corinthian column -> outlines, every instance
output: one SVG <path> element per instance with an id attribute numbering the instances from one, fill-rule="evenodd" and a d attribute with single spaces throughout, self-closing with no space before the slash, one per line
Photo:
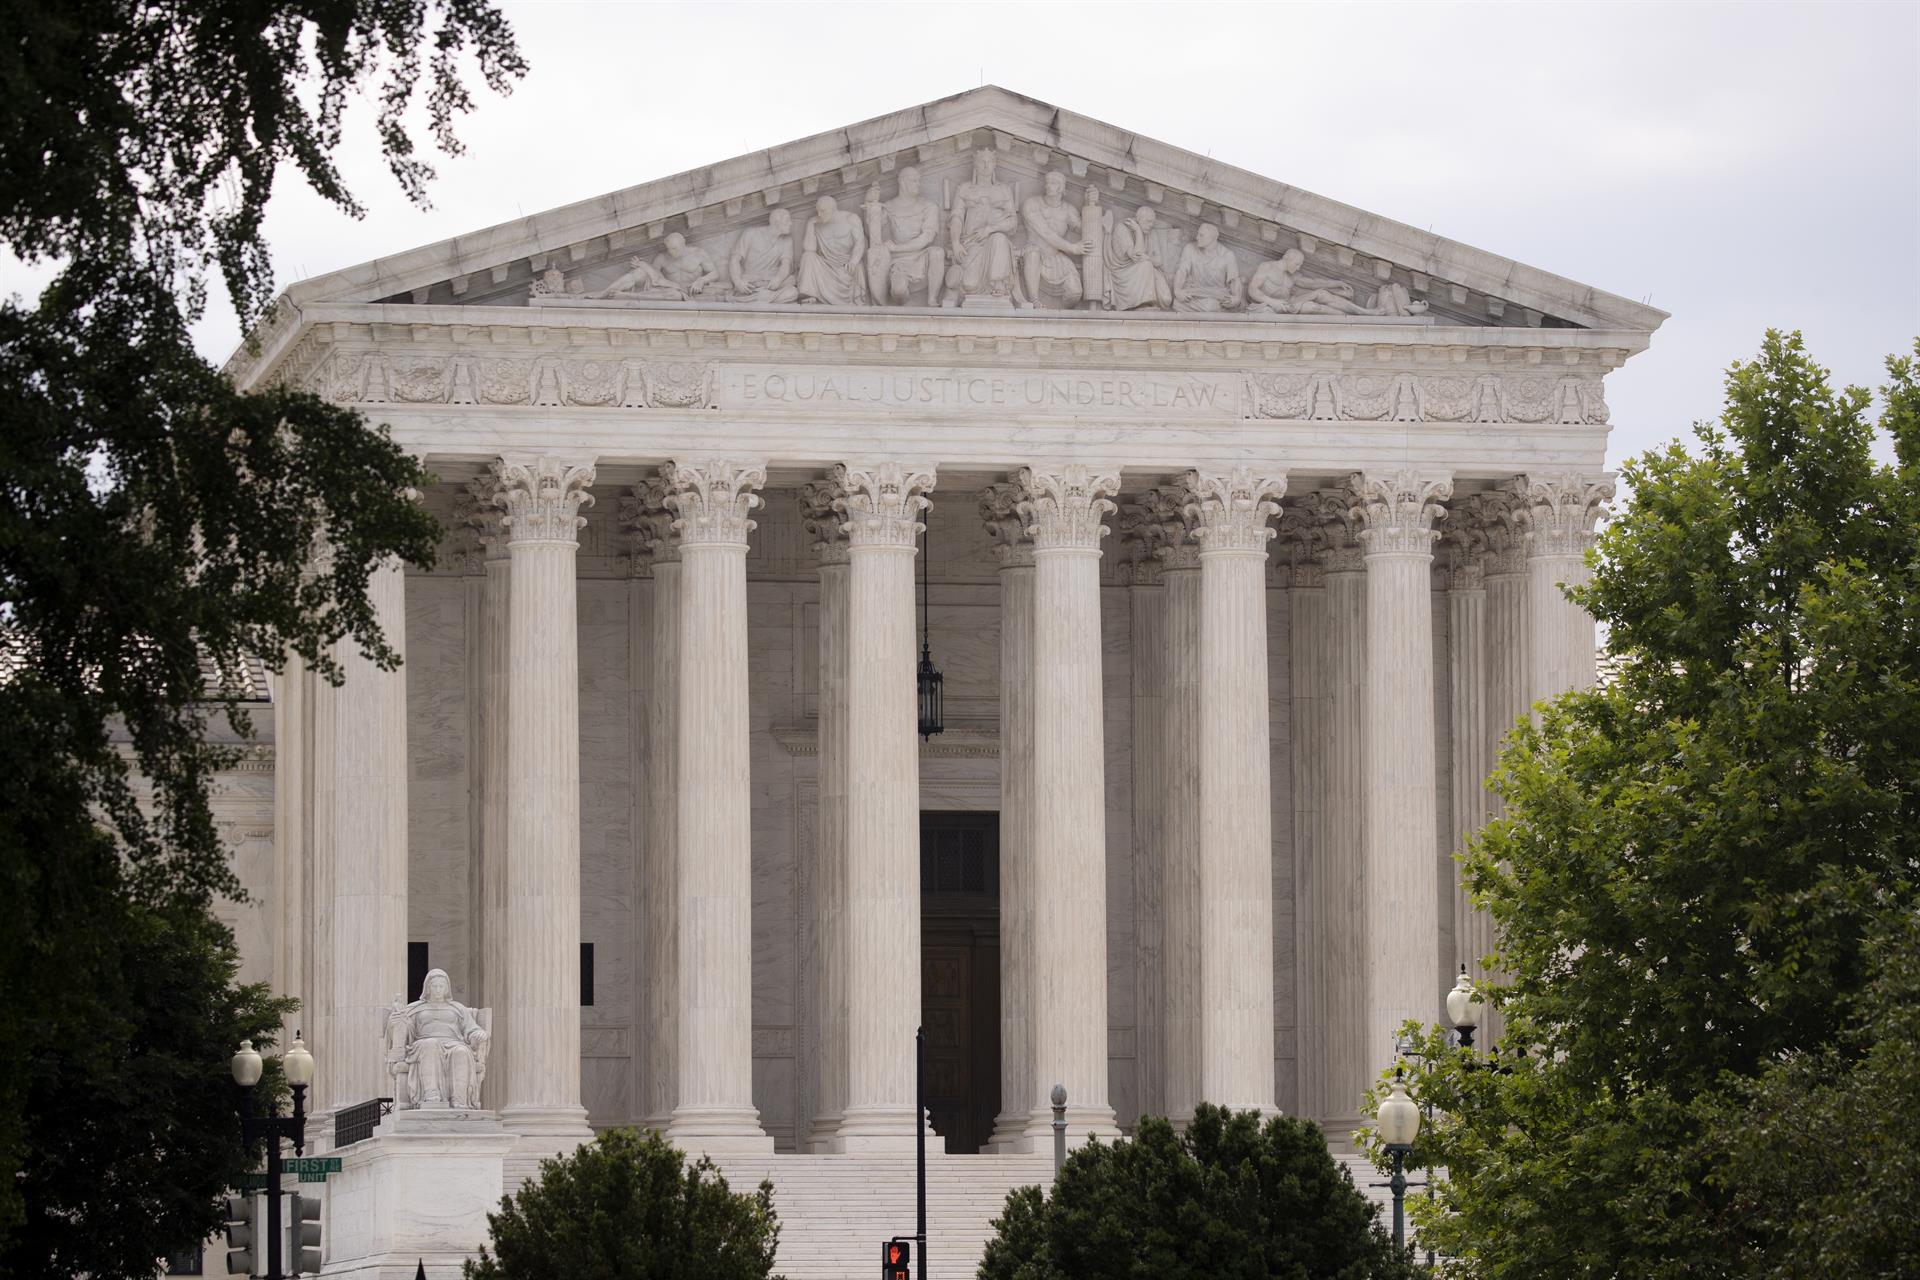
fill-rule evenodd
<path id="1" fill-rule="evenodd" d="M 506 935 L 509 1022 L 516 1037 L 501 1118 L 522 1140 L 520 1151 L 562 1151 L 590 1135 L 581 1099 L 579 985 L 580 880 L 578 663 L 575 558 L 581 507 L 592 502 L 593 463 L 541 456 L 503 459 L 493 467 L 506 520 L 513 587 L 509 604 L 509 693 Z"/>
<path id="2" fill-rule="evenodd" d="M 1163 709 L 1160 740 L 1136 743 L 1136 752 L 1154 751 L 1160 760 L 1162 936 L 1162 1046 L 1165 1114 L 1179 1127 L 1190 1121 L 1196 1103 L 1207 1097 L 1202 1090 L 1202 953 L 1204 936 L 1201 863 L 1202 575 L 1186 489 L 1179 487 L 1150 489 L 1130 517 L 1155 558 L 1160 572 L 1164 642 Z"/>
<path id="3" fill-rule="evenodd" d="M 1433 524 L 1452 488 L 1448 476 L 1404 473 L 1355 475 L 1350 482 L 1363 531 L 1367 576 L 1368 667 L 1366 733 L 1367 793 L 1364 861 L 1371 963 L 1367 972 L 1366 1043 L 1370 1071 L 1391 1061 L 1397 1029 L 1405 1019 L 1433 1020 L 1441 986 L 1435 967 L 1439 948 L 1436 843 L 1437 818 L 1431 581 Z"/>
<path id="4" fill-rule="evenodd" d="M 815 825 L 814 926 L 808 978 L 815 994 L 816 1095 L 808 1141 L 813 1150 L 826 1150 L 838 1131 L 846 1104 L 848 1059 L 845 929 L 846 925 L 849 672 L 849 555 L 843 516 L 833 506 L 843 494 L 837 483 L 817 482 L 804 485 L 801 494 L 807 530 L 813 535 L 819 570 L 817 758 L 817 812 Z"/>
<path id="5" fill-rule="evenodd" d="M 1280 522 L 1291 562 L 1289 595 L 1290 663 L 1290 757 L 1296 917 L 1295 949 L 1298 1090 L 1296 1108 L 1304 1116 L 1324 1116 L 1326 1012 L 1322 993 L 1321 923 L 1314 908 L 1321 879 L 1326 875 L 1329 640 L 1324 572 L 1313 556 L 1320 543 L 1317 518 L 1296 504 L 1285 511 Z"/>
<path id="6" fill-rule="evenodd" d="M 638 1113 L 647 1127 L 665 1131 L 678 1098 L 678 991 L 677 862 L 679 631 L 680 564 L 665 480 L 655 475 L 634 488 L 636 553 L 643 550 L 649 559 L 652 582 L 646 739 L 646 788 L 645 847 L 637 878 L 644 970 L 639 974 L 642 1071 Z"/>
<path id="7" fill-rule="evenodd" d="M 326 991 L 332 1016 L 325 1086 L 329 1109 L 353 1105 L 391 1092 L 381 1053 L 387 1008 L 406 980 L 408 869 L 406 683 L 404 668 L 380 669 L 349 636 L 335 643 L 333 656 L 345 677 L 339 687 L 320 686 L 321 718 L 332 725 L 326 740 L 328 793 L 317 798 L 320 856 L 331 861 L 329 930 L 331 989 Z M 390 560 L 373 569 L 368 586 L 369 603 L 382 636 L 398 657 L 405 654 L 405 578 L 399 562 Z"/>
<path id="8" fill-rule="evenodd" d="M 835 467 L 834 480 L 842 493 L 835 506 L 846 518 L 850 564 L 848 616 L 848 785 L 846 865 L 847 1102 L 834 1146 L 838 1151 L 912 1147 L 917 1131 L 913 1035 L 921 1016 L 919 858 L 905 854 L 917 847 L 919 798 L 914 616 L 914 562 L 920 514 L 935 480 L 932 468 L 883 463 Z"/>
<path id="9" fill-rule="evenodd" d="M 1184 480 L 1201 567 L 1200 811 L 1201 980 L 1200 1079 L 1202 1098 L 1223 1106 L 1276 1113 L 1274 1073 L 1272 846 L 1266 595 L 1266 544 L 1274 535 L 1267 522 L 1278 510 L 1286 479 L 1237 467 L 1229 473 L 1188 472 Z"/>
<path id="10" fill-rule="evenodd" d="M 510 557 L 507 530 L 498 500 L 500 485 L 491 474 L 468 483 L 469 523 L 485 558 L 477 661 L 481 669 L 481 689 L 478 701 L 480 822 L 477 856 L 479 867 L 478 933 L 472 963 L 476 1002 L 493 1008 L 487 1081 L 483 1086 L 488 1103 L 503 1098 L 505 1081 L 510 1077 L 513 1034 L 509 1031 L 511 977 L 506 962 L 508 863 L 507 852 L 509 705 L 511 627 L 510 606 Z"/>
<path id="11" fill-rule="evenodd" d="M 1049 1131 L 1052 1108 L 1047 1096 L 1055 1082 L 1064 1085 L 1068 1099 L 1067 1121 L 1075 1137 L 1115 1132 L 1108 1096 L 1107 1043 L 1104 745 L 1101 668 L 1100 543 L 1119 477 L 1068 464 L 1052 469 L 1024 468 L 1018 475 L 1024 498 L 1019 506 L 1035 545 L 1034 710 L 1032 879 L 1034 1076 L 1028 1134 L 1037 1137 Z"/>
<path id="12" fill-rule="evenodd" d="M 752 1098 L 751 802 L 746 579 L 747 537 L 765 473 L 763 466 L 717 461 L 669 465 L 664 475 L 679 537 L 680 589 L 677 815 L 679 1045 L 678 1094 L 667 1136 L 687 1150 L 769 1150 Z"/>
<path id="13" fill-rule="evenodd" d="M 1591 577 L 1584 555 L 1594 542 L 1594 524 L 1615 492 L 1612 476 L 1528 476 L 1511 483 L 1524 503 L 1521 514 L 1525 524 L 1529 611 L 1529 657 L 1528 694 L 1531 701 L 1549 699 L 1569 690 L 1591 688 L 1596 678 L 1594 619 L 1584 609 L 1567 599 L 1562 587 L 1583 586 Z"/>
<path id="14" fill-rule="evenodd" d="M 1486 779 L 1492 768 L 1488 758 L 1486 650 L 1486 593 L 1483 574 L 1486 533 L 1471 502 L 1455 505 L 1446 522 L 1449 628 L 1449 732 L 1453 849 L 1459 851 L 1488 819 Z M 1481 974 L 1480 960 L 1492 950 L 1491 917 L 1473 908 L 1465 885 L 1455 870 L 1453 888 L 1453 955 L 1442 955 L 1443 972 L 1453 972 L 1455 965 L 1465 963 L 1476 977 Z"/>
<path id="15" fill-rule="evenodd" d="M 1017 512 L 1023 493 L 1017 484 L 995 484 L 983 491 L 979 509 L 998 556 L 1001 605 L 999 649 L 1000 671 L 1000 933 L 1001 1105 L 990 1143 L 1006 1152 L 1030 1145 L 1027 1135 L 1036 1095 L 1031 1024 L 1033 1004 L 1033 841 L 1034 555 L 1025 520 Z"/>

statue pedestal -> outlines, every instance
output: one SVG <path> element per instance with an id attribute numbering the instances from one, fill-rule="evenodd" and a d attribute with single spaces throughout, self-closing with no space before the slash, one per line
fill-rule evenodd
<path id="1" fill-rule="evenodd" d="M 489 1239 L 486 1215 L 498 1209 L 503 1189 L 503 1161 L 516 1140 L 490 1111 L 415 1110 L 395 1112 L 380 1123 L 373 1137 L 341 1150 L 342 1170 L 328 1179 L 323 1276 L 351 1277 L 355 1280 L 413 1280 L 420 1264 L 434 1280 L 458 1280 L 462 1266 Z"/>

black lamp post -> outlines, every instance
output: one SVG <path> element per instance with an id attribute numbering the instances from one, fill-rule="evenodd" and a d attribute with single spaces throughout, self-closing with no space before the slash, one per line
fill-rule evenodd
<path id="1" fill-rule="evenodd" d="M 1378 1131 L 1392 1159 L 1392 1174 L 1389 1183 L 1393 1199 L 1393 1240 L 1397 1251 L 1405 1248 L 1404 1198 L 1408 1184 L 1403 1166 L 1419 1130 L 1421 1118 L 1419 1108 L 1408 1095 L 1403 1069 L 1397 1068 L 1389 1097 L 1381 1102 L 1376 1116 Z"/>
<path id="2" fill-rule="evenodd" d="M 930 558 L 930 534 L 923 523 L 921 565 L 922 648 L 917 671 L 918 707 L 918 733 L 925 740 L 944 732 L 943 715 L 942 675 L 932 662 L 930 653 L 929 630 L 928 562 Z"/>
<path id="3" fill-rule="evenodd" d="M 315 1062 L 297 1031 L 293 1043 L 282 1058 L 283 1071 L 292 1091 L 292 1116 L 254 1115 L 253 1090 L 263 1075 L 263 1057 L 245 1040 L 230 1062 L 231 1073 L 240 1093 L 238 1105 L 243 1125 L 243 1138 L 249 1147 L 263 1138 L 266 1144 L 267 1170 L 266 1280 L 285 1280 L 282 1265 L 280 1186 L 282 1171 L 281 1141 L 292 1140 L 297 1155 L 304 1153 L 305 1093 L 315 1074 Z"/>

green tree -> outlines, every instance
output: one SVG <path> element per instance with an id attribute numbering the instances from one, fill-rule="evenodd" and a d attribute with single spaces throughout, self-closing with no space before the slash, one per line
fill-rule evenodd
<path id="1" fill-rule="evenodd" d="M 1867 1003 L 1877 939 L 1915 910 L 1920 850 L 1920 399 L 1911 359 L 1892 358 L 1878 427 L 1893 443 L 1895 464 L 1875 465 L 1870 395 L 1859 388 L 1835 392 L 1795 335 L 1768 334 L 1757 360 L 1732 367 L 1721 423 L 1697 425 L 1693 452 L 1674 444 L 1628 464 L 1629 503 L 1599 541 L 1592 584 L 1575 595 L 1605 625 L 1614 677 L 1603 687 L 1562 697 L 1512 735 L 1493 783 L 1507 805 L 1465 858 L 1466 881 L 1495 918 L 1508 1041 L 1528 1049 L 1504 1071 L 1471 1070 L 1434 1027 L 1420 1032 L 1415 1089 L 1442 1112 L 1415 1155 L 1450 1172 L 1424 1232 L 1461 1274 L 1503 1277 L 1809 1275 L 1835 1272 L 1768 1270 L 1789 1240 L 1838 1241 L 1876 1211 L 1869 1197 L 1760 1211 L 1750 1183 L 1728 1173 L 1729 1153 L 1766 1150 L 1731 1129 L 1765 1122 L 1764 1101 L 1816 1070 L 1853 1080 L 1875 1041 L 1859 1027 L 1891 1025 Z M 1890 1120 L 1855 1112 L 1855 1138 L 1884 1145 Z"/>
<path id="2" fill-rule="evenodd" d="M 1321 1130 L 1309 1121 L 1226 1110 L 1202 1103 L 1184 1136 L 1162 1118 L 1146 1117 L 1133 1140 L 1088 1144 L 1071 1155 L 1047 1197 L 1035 1186 L 1011 1192 L 979 1269 L 980 1280 L 1182 1280 L 1201 1277 L 1371 1280 L 1415 1274 L 1376 1221 L 1377 1212 L 1330 1156 Z"/>
<path id="3" fill-rule="evenodd" d="M 770 1183 L 763 1181 L 754 1193 L 734 1193 L 707 1157 L 692 1163 L 656 1133 L 613 1128 L 568 1156 L 542 1161 L 539 1174 L 515 1195 L 503 1197 L 499 1214 L 489 1214 L 491 1244 L 463 1269 L 467 1280 L 545 1280 L 559 1275 L 574 1280 L 765 1280 L 772 1272 L 780 1232 Z"/>
<path id="4" fill-rule="evenodd" d="M 426 478 L 416 463 L 354 413 L 283 387 L 243 396 L 193 350 L 188 333 L 217 267 L 245 324 L 260 318 L 273 287 L 260 223 L 277 173 L 296 174 L 344 209 L 358 211 L 332 163 L 347 103 L 377 82 L 380 143 L 403 186 L 416 199 L 430 174 L 407 135 L 408 112 L 421 82 L 428 125 L 444 149 L 470 100 L 461 78 L 470 52 L 485 82 L 503 90 L 523 68 L 504 20 L 483 0 L 362 0 L 333 4 L 156 3 L 137 0 L 21 0 L 0 9 L 0 245 L 57 270 L 38 300 L 0 305 L 0 740 L 0 890 L 11 906 L 0 940 L 0 1274 L 48 1275 L 49 1258 L 99 1279 L 153 1274 L 155 1259 L 193 1245 L 217 1224 L 217 1195 L 247 1163 L 224 1069 L 238 1034 L 268 1030 L 283 1010 L 262 991 L 234 986 L 231 939 L 208 912 L 216 895 L 238 893 L 211 815 L 209 784 L 251 727 L 224 676 L 253 654 L 273 665 L 293 651 L 337 679 L 331 646 L 344 639 L 391 665 L 365 594 L 371 570 L 392 555 L 425 564 L 438 541 L 436 523 L 404 496 Z M 68 1084 L 91 1105 L 77 1112 L 55 1096 Z M 170 970 L 165 984 L 140 971 L 154 963 Z"/>

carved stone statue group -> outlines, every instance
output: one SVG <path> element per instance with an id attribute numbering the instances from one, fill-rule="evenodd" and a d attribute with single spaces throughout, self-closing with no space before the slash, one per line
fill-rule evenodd
<path id="1" fill-rule="evenodd" d="M 743 230 L 723 265 L 678 231 L 666 235 L 660 255 L 630 258 L 628 272 L 593 293 L 551 268 L 533 284 L 533 292 L 603 299 L 849 306 L 990 306 L 1052 309 L 1161 310 L 1189 313 L 1243 312 L 1254 315 L 1407 316 L 1427 309 L 1396 282 L 1383 283 L 1370 301 L 1361 303 L 1350 283 L 1304 274 L 1305 256 L 1298 247 L 1258 266 L 1247 279 L 1214 223 L 1201 222 L 1181 250 L 1171 277 L 1153 260 L 1152 241 L 1158 223 L 1155 208 L 1145 204 L 1130 214 L 1101 207 L 1098 189 L 1089 183 L 1079 206 L 1068 200 L 1066 175 L 1049 170 L 1038 194 L 1017 203 L 1013 186 L 998 179 L 995 151 L 974 150 L 971 175 L 954 190 L 947 211 L 926 195 L 918 166 L 901 168 L 894 198 L 886 201 L 875 183 L 857 214 L 820 195 L 795 247 L 792 212 L 776 206 L 764 225 Z"/>

